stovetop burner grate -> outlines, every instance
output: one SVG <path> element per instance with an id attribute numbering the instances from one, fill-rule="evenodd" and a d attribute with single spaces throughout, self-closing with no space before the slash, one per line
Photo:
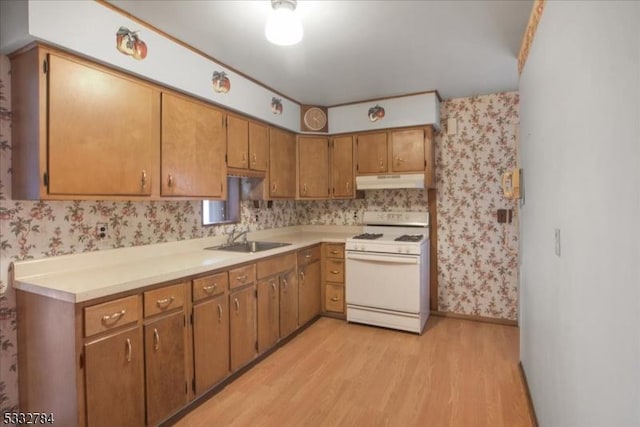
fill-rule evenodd
<path id="1" fill-rule="evenodd" d="M 402 235 L 394 239 L 395 241 L 408 242 L 418 242 L 422 240 L 424 236 L 419 234 L 415 235 Z"/>
<path id="2" fill-rule="evenodd" d="M 384 235 L 381 233 L 365 233 L 354 236 L 353 239 L 371 240 L 375 240 L 380 238 Z"/>

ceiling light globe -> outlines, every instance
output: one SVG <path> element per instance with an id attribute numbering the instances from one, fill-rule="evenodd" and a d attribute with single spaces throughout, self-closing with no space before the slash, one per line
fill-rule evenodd
<path id="1" fill-rule="evenodd" d="M 266 38 L 272 43 L 277 45 L 286 46 L 297 44 L 303 39 L 303 28 L 299 19 L 294 10 L 288 7 L 274 8 L 266 23 L 265 32 Z"/>

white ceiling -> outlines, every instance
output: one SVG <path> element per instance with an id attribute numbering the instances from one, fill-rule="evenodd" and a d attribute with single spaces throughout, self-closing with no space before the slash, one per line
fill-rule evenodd
<path id="1" fill-rule="evenodd" d="M 491 1 L 487 0 L 455 1 L 298 1 L 297 11 L 301 16 L 305 36 L 299 45 L 286 47 L 272 45 L 264 38 L 264 28 L 271 1 L 166 1 L 135 1 L 109 0 L 109 2 L 194 47 L 236 70 L 247 75 L 301 103 L 327 106 L 343 103 L 432 90 L 437 90 L 444 99 L 514 90 L 518 87 L 517 55 L 531 9 L 533 0 Z"/>

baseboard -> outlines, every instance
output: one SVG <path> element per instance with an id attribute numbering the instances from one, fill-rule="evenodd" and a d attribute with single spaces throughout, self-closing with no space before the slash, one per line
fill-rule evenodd
<path id="1" fill-rule="evenodd" d="M 528 383 L 522 362 L 519 362 L 518 367 L 519 365 L 519 370 L 522 381 L 525 391 L 532 425 L 535 427 L 539 426 L 535 410 L 531 396 L 529 387 Z"/>
<path id="2" fill-rule="evenodd" d="M 488 323 L 498 324 L 510 326 L 518 326 L 517 321 L 513 320 L 480 316 L 461 314 L 449 312 L 436 311 L 432 310 L 430 313 L 431 315 L 441 317 L 458 319 L 474 321 Z"/>

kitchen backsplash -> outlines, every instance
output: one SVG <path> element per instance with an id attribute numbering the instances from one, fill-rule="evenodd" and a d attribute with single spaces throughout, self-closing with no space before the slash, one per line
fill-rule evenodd
<path id="1" fill-rule="evenodd" d="M 517 253 L 504 248 L 503 239 L 507 236 L 509 247 L 517 248 L 516 228 L 495 223 L 495 209 L 509 206 L 501 195 L 499 179 L 503 168 L 515 166 L 516 143 L 513 123 L 518 123 L 518 93 L 507 93 L 445 101 L 441 106 L 443 129 L 448 117 L 458 118 L 458 134 L 436 136 L 438 191 L 439 310 L 459 313 L 510 319 L 517 318 Z M 17 354 L 14 292 L 8 286 L 8 266 L 11 261 L 110 248 L 141 245 L 217 235 L 227 232 L 231 226 L 201 226 L 201 203 L 196 201 L 125 202 L 101 201 L 81 201 L 55 202 L 15 201 L 11 199 L 10 146 L 10 79 L 8 58 L 0 55 L 0 409 L 4 412 L 17 406 Z M 378 190 L 365 192 L 364 199 L 337 201 L 274 201 L 272 208 L 255 208 L 252 202 L 243 202 L 241 206 L 241 227 L 257 230 L 301 224 L 324 224 L 347 225 L 359 224 L 364 210 L 427 210 L 427 196 L 424 190 Z M 110 239 L 98 240 L 94 229 L 99 221 L 109 224 Z"/>

